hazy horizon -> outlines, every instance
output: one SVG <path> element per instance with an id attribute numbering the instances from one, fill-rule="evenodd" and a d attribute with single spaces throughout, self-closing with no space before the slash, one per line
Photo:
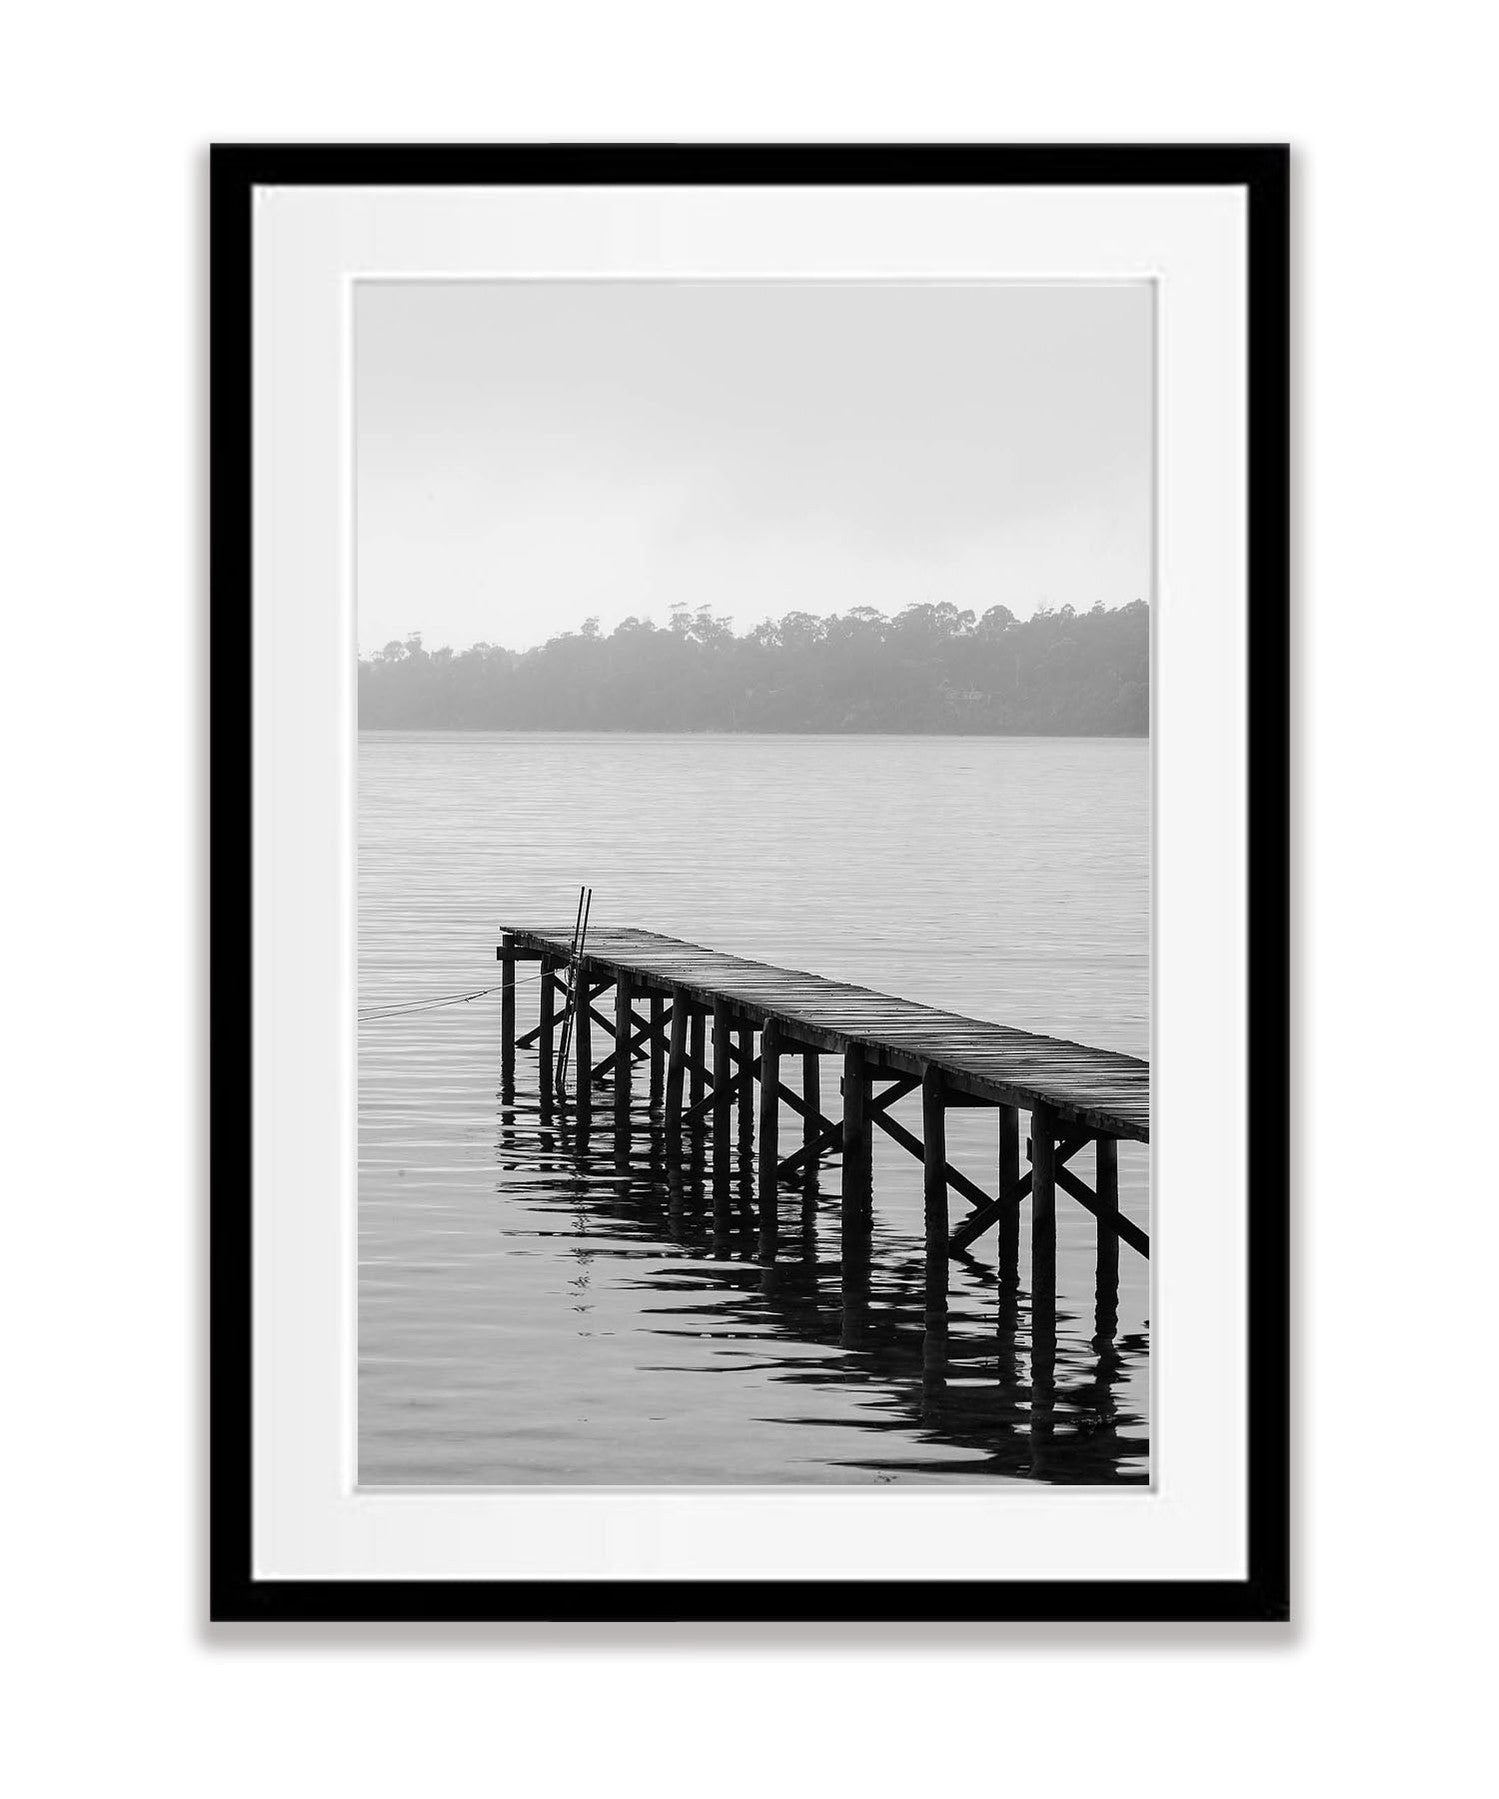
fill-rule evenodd
<path id="1" fill-rule="evenodd" d="M 1118 606 L 1151 597 L 1151 291 L 1148 284 L 978 285 L 369 281 L 356 287 L 355 398 L 358 636 L 363 655 L 419 632 L 428 648 L 489 642 L 524 651 L 595 616 L 605 634 L 630 615 L 665 626 L 675 605 L 708 606 L 741 632 L 797 609 L 822 617 L 868 604 L 893 617 L 910 604 L 950 602 L 961 609 Z"/>

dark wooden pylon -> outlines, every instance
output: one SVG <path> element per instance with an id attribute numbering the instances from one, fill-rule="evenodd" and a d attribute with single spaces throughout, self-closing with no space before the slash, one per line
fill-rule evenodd
<path id="1" fill-rule="evenodd" d="M 802 1056 L 802 1095 L 804 1103 L 802 1148 L 806 1159 L 803 1175 L 805 1185 L 810 1188 L 817 1186 L 818 1146 L 821 1140 L 820 1056 L 816 1050 L 804 1050 Z"/>
<path id="2" fill-rule="evenodd" d="M 715 1188 L 722 1186 L 729 1178 L 731 1156 L 732 1102 L 732 1045 L 733 1025 L 727 1002 L 716 998 L 713 1007 L 713 1065 L 712 1088 L 713 1169 Z"/>
<path id="3" fill-rule="evenodd" d="M 665 1087 L 665 1142 L 668 1158 L 674 1161 L 680 1157 L 688 1020 L 688 1009 L 686 994 L 679 989 L 672 994 L 670 1037 Z"/>
<path id="4" fill-rule="evenodd" d="M 945 1095 L 943 1078 L 938 1071 L 929 1067 L 922 1079 L 924 1163 L 925 1271 L 924 1339 L 923 1348 L 924 1398 L 929 1405 L 936 1396 L 935 1386 L 946 1370 L 948 1346 L 948 1174 L 945 1143 Z"/>
<path id="5" fill-rule="evenodd" d="M 585 1116 L 591 1112 L 593 1078 L 591 1048 L 591 1028 L 592 1006 L 587 1002 L 588 986 L 579 970 L 575 975 L 575 998 L 572 1010 L 574 1040 L 573 1053 L 575 1064 L 574 1084 L 576 1092 L 576 1104 L 579 1114 Z"/>
<path id="6" fill-rule="evenodd" d="M 1117 1139 L 1100 1136 L 1095 1142 L 1095 1191 L 1098 1208 L 1096 1215 L 1097 1283 L 1100 1290 L 1110 1286 L 1117 1294 L 1119 1247 L 1119 1209 Z"/>
<path id="7" fill-rule="evenodd" d="M 515 974 L 516 962 L 513 933 L 502 933 L 500 949 L 501 977 L 501 1023 L 502 1087 L 509 1091 L 514 1087 L 516 1043 L 516 1005 Z"/>
<path id="8" fill-rule="evenodd" d="M 852 1218 L 860 1230 L 867 1230 L 871 1220 L 872 1198 L 872 1127 L 868 1109 L 869 1083 L 866 1067 L 866 1053 L 862 1044 L 851 1044 L 844 1053 L 842 1146 L 843 1152 L 843 1208 L 845 1220 Z"/>
<path id="9" fill-rule="evenodd" d="M 556 1005 L 557 983 L 553 962 L 549 959 L 543 962 L 540 980 L 539 1017 L 537 1036 L 539 1067 L 539 1084 L 542 1096 L 549 1099 L 553 1094 L 555 1074 L 553 1063 L 554 1049 L 554 1022 Z"/>
<path id="10" fill-rule="evenodd" d="M 748 1150 L 753 1141 L 754 1116 L 753 1105 L 753 1083 L 747 1074 L 738 1091 L 737 1116 L 737 1139 L 741 1150 Z M 755 1034 L 753 1028 L 740 1024 L 737 1033 L 737 1057 L 741 1070 L 748 1071 L 753 1060 Z"/>
<path id="11" fill-rule="evenodd" d="M 630 974 L 621 970 L 616 978 L 614 1024 L 615 1050 L 613 1073 L 614 1111 L 616 1133 L 627 1134 L 629 1127 L 633 1060 L 630 1051 L 632 1031 L 632 987 Z"/>
<path id="12" fill-rule="evenodd" d="M 693 1004 L 690 1008 L 690 1038 L 689 1103 L 696 1108 L 703 1099 L 705 1092 L 705 1032 L 706 1016 L 702 1006 Z"/>
<path id="13" fill-rule="evenodd" d="M 1118 1319 L 1119 1256 L 1117 1139 L 1101 1136 L 1096 1143 L 1095 1190 L 1098 1198 L 1095 1315 L 1095 1347 L 1101 1351 L 1112 1342 Z"/>
<path id="14" fill-rule="evenodd" d="M 1033 1307 L 1047 1294 L 1054 1305 L 1056 1282 L 1056 1214 L 1057 1126 L 1055 1113 L 1049 1105 L 1038 1102 L 1031 1112 L 1032 1202 L 1031 1285 Z"/>
<path id="15" fill-rule="evenodd" d="M 872 1129 L 867 1115 L 868 1082 L 864 1047 L 856 1042 L 845 1049 L 843 1075 L 842 1199 L 840 1225 L 840 1263 L 842 1302 L 841 1341 L 845 1347 L 855 1347 L 862 1339 L 869 1303 L 871 1225 L 872 1221 Z"/>
<path id="16" fill-rule="evenodd" d="M 1054 1434 L 1056 1337 L 1056 1176 L 1058 1171 L 1056 1114 L 1050 1106 L 1039 1102 L 1031 1110 L 1032 1209 L 1031 1268 L 1031 1372 L 1030 1433 L 1034 1453 L 1039 1457 Z"/>
<path id="17" fill-rule="evenodd" d="M 761 1033 L 760 1139 L 758 1168 L 759 1260 L 767 1268 L 774 1266 L 778 1244 L 778 1161 L 780 1031 L 775 1019 L 767 1019 Z"/>
<path id="18" fill-rule="evenodd" d="M 1003 1194 L 1016 1190 L 1020 1179 L 1019 1107 L 1001 1104 L 999 1108 L 999 1192 Z M 1000 1286 L 1019 1291 L 1020 1206 L 1018 1200 L 1014 1205 L 1004 1208 L 1000 1215 L 998 1238 Z"/>
<path id="19" fill-rule="evenodd" d="M 661 1103 L 664 1093 L 666 1050 L 664 1037 L 666 1004 L 664 997 L 654 994 L 650 1001 L 650 1079 L 649 1094 L 652 1108 Z"/>

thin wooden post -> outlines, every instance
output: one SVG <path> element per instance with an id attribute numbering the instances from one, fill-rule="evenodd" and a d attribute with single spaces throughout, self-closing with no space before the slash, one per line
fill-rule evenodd
<path id="1" fill-rule="evenodd" d="M 767 1019 L 761 1034 L 760 1130 L 758 1176 L 759 1220 L 759 1259 L 767 1268 L 774 1265 L 778 1241 L 778 1194 L 777 1190 L 780 1040 L 779 1028 L 773 1019 Z"/>
<path id="2" fill-rule="evenodd" d="M 1050 1441 L 1055 1387 L 1056 1319 L 1056 1150 L 1057 1120 L 1053 1108 L 1039 1101 L 1031 1111 L 1032 1210 L 1031 1293 L 1032 1366 L 1031 1373 L 1031 1432 L 1034 1443 Z"/>
<path id="3" fill-rule="evenodd" d="M 741 1026 L 738 1032 L 739 1066 L 745 1075 L 738 1092 L 738 1141 L 741 1148 L 748 1148 L 753 1141 L 753 1082 L 748 1073 L 753 1060 L 754 1042 L 754 1030 L 752 1026 Z"/>
<path id="4" fill-rule="evenodd" d="M 804 1184 L 815 1189 L 818 1176 L 818 1162 L 817 1147 L 821 1134 L 820 1075 L 820 1054 L 814 1050 L 805 1050 L 802 1057 L 802 1095 L 804 1102 L 802 1147 L 807 1159 L 804 1171 Z"/>
<path id="5" fill-rule="evenodd" d="M 1117 1139 L 1100 1135 L 1095 1144 L 1095 1189 L 1097 1201 L 1097 1239 L 1095 1336 L 1099 1339 L 1111 1340 L 1117 1327 L 1119 1242 L 1118 1225 L 1119 1213 Z"/>
<path id="6" fill-rule="evenodd" d="M 929 1066 L 922 1075 L 925 1244 L 925 1327 L 923 1347 L 924 1401 L 929 1408 L 940 1396 L 947 1360 L 948 1336 L 948 1189 L 945 1143 L 945 1086 L 939 1071 Z"/>
<path id="7" fill-rule="evenodd" d="M 553 1090 L 555 1073 L 553 1058 L 554 1017 L 557 986 L 556 976 L 552 963 L 544 962 L 540 982 L 538 1044 L 540 1090 L 543 1097 L 550 1100 Z"/>
<path id="8" fill-rule="evenodd" d="M 626 971 L 620 970 L 616 981 L 615 998 L 614 1032 L 616 1049 L 613 1072 L 614 1084 L 614 1113 L 616 1134 L 628 1133 L 632 1079 L 632 1058 L 629 1047 L 633 1024 L 631 1011 L 632 989 L 630 977 Z"/>
<path id="9" fill-rule="evenodd" d="M 574 972 L 574 999 L 572 1009 L 574 1046 L 576 1105 L 580 1119 L 586 1119 L 591 1112 L 592 1066 L 591 1050 L 590 983 L 579 966 Z"/>
<path id="10" fill-rule="evenodd" d="M 868 1112 L 869 1081 L 866 1069 L 866 1054 L 862 1045 L 852 1044 L 845 1049 L 843 1084 L 843 1210 L 846 1224 L 851 1215 L 861 1230 L 868 1231 L 872 1222 L 872 1125 Z"/>
<path id="11" fill-rule="evenodd" d="M 728 1179 L 730 1160 L 732 1117 L 732 1101 L 729 1089 L 732 1076 L 731 1040 L 733 1028 L 726 1000 L 715 999 L 713 1007 L 713 1081 L 712 1104 L 713 1136 L 713 1164 L 715 1189 Z"/>
<path id="12" fill-rule="evenodd" d="M 690 1072 L 690 1104 L 695 1106 L 703 1099 L 705 1092 L 705 1037 L 706 1015 L 701 1006 L 693 1005 L 691 1009 L 690 1044 L 691 1051 Z"/>
<path id="13" fill-rule="evenodd" d="M 999 1109 L 999 1193 L 1004 1194 L 1013 1190 L 1020 1180 L 1020 1149 L 1019 1108 L 1012 1105 L 1000 1105 Z M 1018 1292 L 1019 1280 L 1020 1208 L 1017 1204 L 1001 1213 L 998 1227 L 999 1277 L 1002 1289 Z"/>
<path id="14" fill-rule="evenodd" d="M 845 1050 L 843 1076 L 843 1157 L 840 1220 L 840 1264 L 842 1299 L 841 1343 L 852 1348 L 862 1341 L 869 1300 L 872 1209 L 872 1129 L 867 1113 L 868 1087 L 865 1053 L 861 1045 L 852 1044 Z"/>
<path id="15" fill-rule="evenodd" d="M 1042 1289 L 1054 1297 L 1056 1256 L 1056 1118 L 1054 1110 L 1042 1101 L 1033 1106 L 1031 1117 L 1032 1201 L 1032 1293 L 1033 1305 Z"/>
<path id="16" fill-rule="evenodd" d="M 802 1056 L 803 1143 L 802 1150 L 805 1157 L 802 1193 L 802 1261 L 809 1287 L 814 1293 L 818 1285 L 817 1242 L 817 1220 L 819 1189 L 819 1150 L 822 1143 L 822 1123 L 820 1098 L 820 1054 L 814 1050 L 804 1050 Z"/>
<path id="17" fill-rule="evenodd" d="M 666 1051 L 663 1037 L 665 1010 L 665 1002 L 663 996 L 653 995 L 650 1001 L 650 1101 L 653 1108 L 662 1101 L 664 1090 Z"/>
<path id="18" fill-rule="evenodd" d="M 665 1145 L 669 1161 L 675 1161 L 680 1157 L 683 1104 L 683 1087 L 688 1028 L 686 995 L 678 990 L 673 993 L 669 1051 L 665 1090 Z"/>
<path id="19" fill-rule="evenodd" d="M 516 1043 L 516 1015 L 514 934 L 505 931 L 502 935 L 499 957 L 501 964 L 501 1015 L 502 1087 L 512 1089 L 514 1082 Z"/>

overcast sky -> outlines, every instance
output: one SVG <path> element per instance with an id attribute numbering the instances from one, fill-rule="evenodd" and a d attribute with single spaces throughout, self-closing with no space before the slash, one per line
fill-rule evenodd
<path id="1" fill-rule="evenodd" d="M 357 583 L 361 650 L 421 631 L 428 648 L 485 640 L 524 649 L 595 614 L 606 631 L 629 614 L 665 622 L 674 603 L 709 604 L 742 631 L 767 616 L 948 600 L 962 607 L 1121 604 L 1150 595 L 1151 300 L 1146 284 L 1061 287 L 557 282 L 367 282 L 356 290 Z"/>

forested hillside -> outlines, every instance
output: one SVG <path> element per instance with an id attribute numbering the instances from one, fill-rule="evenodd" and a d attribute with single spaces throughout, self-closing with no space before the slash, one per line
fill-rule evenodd
<path id="1" fill-rule="evenodd" d="M 707 608 L 677 612 L 666 628 L 630 618 L 605 636 L 595 620 L 523 653 L 484 643 L 463 651 L 425 649 L 419 637 L 392 643 L 359 664 L 360 727 L 651 731 L 856 732 L 1143 735 L 1149 732 L 1149 607 L 1139 601 L 1116 609 L 1041 611 L 1022 621 L 998 605 L 977 616 L 948 604 L 912 605 L 892 619 L 864 606 L 823 620 L 797 611 L 738 635 Z"/>

